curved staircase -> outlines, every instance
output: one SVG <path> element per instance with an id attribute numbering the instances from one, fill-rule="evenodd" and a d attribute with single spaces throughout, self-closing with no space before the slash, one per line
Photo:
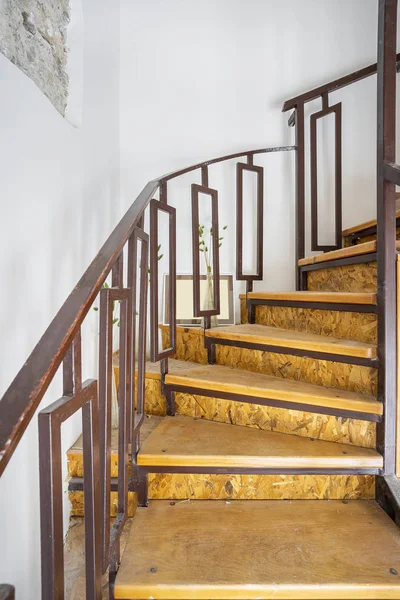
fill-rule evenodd
<path id="1" fill-rule="evenodd" d="M 124 599 L 207 600 L 305 599 L 356 600 L 400 599 L 400 397 L 400 246 L 395 187 L 400 185 L 400 165 L 395 164 L 396 75 L 400 65 L 400 55 L 396 55 L 397 0 L 379 0 L 378 62 L 286 101 L 282 111 L 294 110 L 288 122 L 296 130 L 296 145 L 247 150 L 192 165 L 148 182 L 99 251 L 0 400 L 0 475 L 3 473 L 58 370 L 62 371 L 62 396 L 38 412 L 41 538 L 42 600 L 65 599 L 65 570 L 77 595 L 68 600 L 81 600 L 84 585 L 87 600 Z M 332 93 L 377 73 L 377 218 L 342 232 L 342 101 L 330 106 Z M 264 280 L 264 167 L 254 163 L 275 153 L 294 153 L 296 292 L 272 292 L 252 287 Z M 221 314 L 218 209 L 219 190 L 210 187 L 209 170 L 236 160 L 236 253 L 236 281 L 245 283 L 246 294 L 240 296 L 241 322 L 234 326 L 212 327 L 212 318 Z M 177 326 L 176 280 L 180 252 L 188 253 L 187 240 L 177 238 L 177 215 L 186 213 L 174 205 L 173 180 L 190 174 L 191 224 L 186 225 L 192 237 L 193 321 L 201 318 L 205 328 Z M 335 118 L 335 196 L 334 245 L 319 245 L 317 120 L 330 114 Z M 73 516 L 84 516 L 84 579 L 73 560 L 64 561 L 62 423 L 80 411 L 82 419 L 82 435 L 68 452 L 69 491 Z M 99 335 L 82 345 L 82 336 L 88 336 L 85 317 L 97 309 Z M 160 325 L 162 268 L 168 273 L 166 325 Z M 199 221 L 200 195 L 208 197 L 208 247 Z M 245 199 L 244 170 L 254 178 L 255 211 Z M 306 210 L 306 150 L 310 152 L 310 210 Z M 254 246 L 254 271 L 243 273 L 248 246 Z M 113 354 L 113 325 L 119 324 L 119 354 Z M 244 211 L 254 213 L 254 229 L 246 233 Z M 0 597 L 13 600 L 13 586 L 0 585 Z M 304 105 L 319 98 L 322 110 L 310 114 Z M 112 406 L 118 411 L 119 429 L 112 429 Z M 205 277 L 208 295 L 205 308 L 200 287 Z M 310 119 L 310 145 L 306 144 L 306 114 Z M 306 232 L 314 254 L 306 257 Z M 118 390 L 117 408 L 113 402 L 113 378 Z M 203 276 L 199 256 L 207 254 Z M 97 345 L 98 368 L 91 363 Z M 89 369 L 93 378 L 83 381 L 82 374 Z"/>
<path id="2" fill-rule="evenodd" d="M 151 597 L 169 599 L 242 598 L 345 599 L 400 598 L 400 537 L 396 526 L 374 500 L 375 476 L 382 473 L 383 457 L 376 449 L 376 424 L 382 420 L 383 408 L 376 395 L 377 348 L 376 343 L 376 289 L 364 291 L 364 281 L 373 281 L 375 262 L 359 262 L 361 244 L 332 254 L 353 260 L 353 290 L 332 290 L 342 264 L 330 264 L 331 278 L 322 277 L 321 291 L 275 292 L 253 292 L 241 297 L 243 324 L 209 329 L 177 327 L 177 357 L 169 359 L 168 372 L 161 377 L 158 364 L 147 363 L 146 371 L 145 419 L 136 467 L 138 504 L 135 492 L 131 492 L 131 514 L 134 518 L 114 587 L 115 598 L 136 599 Z M 70 494 L 76 516 L 80 514 L 79 479 L 82 469 L 79 442 L 68 452 L 71 479 Z M 161 325 L 164 349 L 170 346 L 168 327 Z M 113 478 L 118 474 L 116 445 L 111 458 Z M 325 261 L 302 263 L 322 265 L 321 272 L 327 269 L 328 255 Z M 118 377 L 118 362 L 116 358 L 114 367 Z"/>

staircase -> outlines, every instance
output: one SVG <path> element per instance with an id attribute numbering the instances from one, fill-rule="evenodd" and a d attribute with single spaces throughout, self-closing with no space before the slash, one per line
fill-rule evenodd
<path id="1" fill-rule="evenodd" d="M 158 363 L 146 365 L 145 418 L 136 468 L 140 472 L 138 494 L 131 492 L 130 513 L 134 518 L 114 587 L 115 598 L 136 599 L 151 597 L 167 599 L 250 598 L 340 599 L 400 598 L 400 535 L 396 526 L 375 501 L 375 476 L 382 473 L 383 457 L 376 449 L 376 424 L 382 420 L 383 408 L 376 395 L 377 348 L 376 285 L 376 257 L 370 257 L 377 243 L 373 241 L 300 261 L 301 265 L 318 265 L 303 275 L 308 288 L 320 281 L 319 289 L 294 292 L 252 292 L 241 297 L 243 324 L 209 329 L 177 327 L 176 359 L 171 357 L 162 387 Z M 68 454 L 71 479 L 70 495 L 75 515 L 81 515 L 82 446 L 79 439 Z M 349 292 L 341 276 L 344 266 L 352 271 L 352 287 Z M 116 442 L 111 457 L 113 478 L 119 473 Z M 170 347 L 169 328 L 162 325 L 164 349 Z M 166 395 L 172 396 L 173 417 L 167 415 Z M 119 377 L 118 356 L 114 367 Z"/>
<path id="2" fill-rule="evenodd" d="M 288 125 L 295 127 L 296 145 L 248 150 L 202 162 L 148 182 L 92 261 L 0 401 L 0 477 L 34 416 L 38 414 L 42 600 L 65 599 L 65 564 L 74 565 L 71 557 L 64 561 L 62 424 L 79 411 L 82 417 L 82 434 L 67 454 L 72 515 L 84 517 L 84 588 L 77 590 L 89 600 L 118 599 L 133 600 L 148 598 L 177 600 L 236 599 L 349 599 L 400 599 L 400 402 L 397 389 L 400 378 L 400 241 L 400 214 L 396 209 L 396 185 L 400 187 L 400 166 L 395 164 L 396 74 L 400 66 L 400 55 L 396 55 L 397 0 L 379 0 L 378 62 L 286 101 L 282 111 L 293 110 Z M 342 232 L 342 102 L 330 106 L 331 93 L 377 74 L 377 218 Z M 262 291 L 264 277 L 264 167 L 254 162 L 277 152 L 295 153 L 295 292 Z M 221 314 L 218 212 L 219 191 L 210 186 L 209 173 L 215 164 L 236 161 L 236 252 L 236 281 L 246 293 L 240 295 L 241 323 L 234 326 L 214 326 L 211 319 Z M 335 244 L 319 245 L 316 121 L 332 113 L 335 119 Z M 193 319 L 202 319 L 203 327 L 183 327 L 177 323 L 176 281 L 180 254 L 189 251 L 177 236 L 177 214 L 186 212 L 174 206 L 172 179 L 190 176 L 191 222 L 186 225 L 192 236 Z M 202 302 L 200 256 L 205 249 L 199 218 L 199 195 L 209 197 L 212 254 L 208 255 L 206 282 L 213 292 L 205 308 Z M 165 231 L 168 276 L 166 325 L 161 325 L 160 213 L 169 221 Z M 245 170 L 257 179 L 254 235 L 246 239 L 243 212 L 249 209 L 243 184 Z M 306 104 L 319 98 L 323 108 L 310 116 L 310 223 L 306 225 Z M 82 346 L 85 317 L 97 308 L 99 335 Z M 41 401 L 59 369 L 63 373 L 60 399 L 41 407 Z M 92 379 L 82 380 L 90 362 L 83 354 L 88 347 L 97 349 L 99 360 Z M 112 428 L 113 377 L 118 385 L 118 430 Z M 243 272 L 247 246 L 256 243 L 253 272 Z M 13 600 L 15 587 L 1 584 L 0 598 Z M 113 353 L 113 325 L 118 321 L 119 353 Z"/>

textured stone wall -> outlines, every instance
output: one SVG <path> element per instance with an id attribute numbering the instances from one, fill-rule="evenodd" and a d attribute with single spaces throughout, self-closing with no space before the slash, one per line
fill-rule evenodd
<path id="1" fill-rule="evenodd" d="M 0 0 L 0 51 L 29 77 L 30 77 L 50 100 L 61 114 L 65 115 L 68 93 L 68 78 L 66 70 L 67 55 L 66 40 L 66 31 L 70 16 L 69 0 Z"/>

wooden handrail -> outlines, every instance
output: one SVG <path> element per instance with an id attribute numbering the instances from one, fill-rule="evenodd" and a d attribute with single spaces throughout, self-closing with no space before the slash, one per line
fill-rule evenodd
<path id="1" fill-rule="evenodd" d="M 311 90 L 288 100 L 284 102 L 282 112 L 285 112 L 296 107 L 297 105 L 309 102 L 323 95 L 324 94 L 332 92 L 364 79 L 377 73 L 377 62 L 366 67 Z M 400 66 L 400 53 L 396 55 L 397 67 L 398 69 Z"/>
<path id="2" fill-rule="evenodd" d="M 108 238 L 51 323 L 0 401 L 0 477 L 4 470 L 57 370 L 111 269 L 129 238 L 154 194 L 162 184 L 185 173 L 216 163 L 244 156 L 272 152 L 295 150 L 295 146 L 288 146 L 244 151 L 196 164 L 153 180 L 146 185 Z"/>

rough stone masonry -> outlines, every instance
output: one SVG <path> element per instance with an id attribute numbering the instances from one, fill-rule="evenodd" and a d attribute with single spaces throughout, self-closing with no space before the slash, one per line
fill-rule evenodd
<path id="1" fill-rule="evenodd" d="M 65 116 L 68 94 L 68 78 L 66 69 L 67 57 L 66 34 L 70 16 L 69 0 L 0 0 L 0 51 L 29 77 L 30 77 L 50 100 L 61 114 Z"/>

